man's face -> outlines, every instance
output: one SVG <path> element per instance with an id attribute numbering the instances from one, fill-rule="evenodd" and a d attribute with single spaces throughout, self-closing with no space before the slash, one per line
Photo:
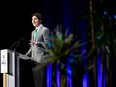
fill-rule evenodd
<path id="1" fill-rule="evenodd" d="M 34 27 L 38 27 L 41 23 L 41 19 L 40 21 L 36 16 L 33 16 L 32 19 L 32 23 Z"/>

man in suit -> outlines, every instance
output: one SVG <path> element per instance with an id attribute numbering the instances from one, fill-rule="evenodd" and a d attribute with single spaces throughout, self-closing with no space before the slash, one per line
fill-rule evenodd
<path id="1" fill-rule="evenodd" d="M 30 43 L 30 48 L 26 54 L 27 56 L 31 56 L 31 57 L 34 62 L 34 64 L 32 68 L 34 78 L 35 84 L 36 87 L 45 87 L 43 86 L 44 70 L 43 68 L 38 68 L 40 67 L 43 62 L 44 64 L 44 59 L 47 58 L 47 55 L 45 51 L 44 45 L 45 45 L 49 42 L 48 37 L 49 33 L 50 35 L 50 30 L 46 27 L 42 25 L 42 15 L 39 13 L 35 13 L 33 14 L 32 15 L 32 23 L 35 28 L 36 29 L 32 31 L 31 35 L 31 39 L 29 45 Z"/>

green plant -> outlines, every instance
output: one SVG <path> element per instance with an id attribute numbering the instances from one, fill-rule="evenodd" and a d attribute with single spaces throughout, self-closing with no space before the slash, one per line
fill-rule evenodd
<path id="1" fill-rule="evenodd" d="M 61 75 L 62 78 L 63 76 L 63 80 L 61 77 L 61 87 L 66 87 L 63 85 L 66 85 L 65 81 L 66 83 L 67 67 L 67 62 L 70 67 L 71 72 L 72 70 L 72 76 L 73 74 L 72 79 L 73 77 L 76 81 L 75 82 L 80 80 L 78 79 L 82 79 L 83 75 L 87 69 L 86 67 L 83 67 L 83 60 L 82 55 L 84 55 L 79 52 L 80 47 L 88 43 L 82 43 L 79 41 L 78 41 L 76 37 L 77 37 L 76 35 L 72 33 L 68 33 L 68 31 L 67 29 L 64 33 L 62 30 L 62 27 L 61 26 L 57 26 L 57 28 L 53 31 L 52 31 L 50 36 L 48 36 L 49 40 L 50 40 L 47 46 L 45 46 L 46 50 L 46 52 L 50 55 L 48 59 L 50 60 L 47 62 L 51 62 L 53 66 L 57 64 L 58 63 L 60 67 Z M 54 86 L 57 87 L 54 85 L 56 85 L 54 81 L 53 82 Z M 76 76 L 77 78 L 74 77 Z M 53 72 L 54 74 L 54 71 Z"/>

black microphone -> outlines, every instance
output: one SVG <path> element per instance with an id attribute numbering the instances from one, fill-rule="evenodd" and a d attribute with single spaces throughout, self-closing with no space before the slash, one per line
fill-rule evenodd
<path id="1" fill-rule="evenodd" d="M 25 38 L 21 38 L 17 40 L 10 48 L 11 50 L 15 46 L 15 47 L 13 51 L 15 52 L 19 44 L 20 44 L 20 42 Z M 16 46 L 15 45 L 16 45 Z"/>

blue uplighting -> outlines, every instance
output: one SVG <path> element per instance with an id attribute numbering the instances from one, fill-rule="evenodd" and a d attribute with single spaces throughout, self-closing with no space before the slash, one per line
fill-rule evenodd
<path id="1" fill-rule="evenodd" d="M 86 74 L 88 73 L 84 74 L 83 81 L 83 87 L 89 87 L 89 83 L 88 80 L 89 82 L 88 78 L 88 74 Z"/>
<path id="2" fill-rule="evenodd" d="M 56 65 L 56 83 L 57 87 L 60 87 L 60 74 L 59 65 L 60 67 L 59 63 L 59 61 Z"/>
<path id="3" fill-rule="evenodd" d="M 72 70 L 71 70 L 69 65 L 67 63 L 67 87 L 73 87 L 72 84 Z"/>
<path id="4" fill-rule="evenodd" d="M 97 54 L 97 81 L 98 87 L 102 87 L 102 74 L 101 67 L 102 69 L 101 65 L 101 61 L 100 54 Z"/>
<path id="5" fill-rule="evenodd" d="M 52 64 L 50 62 L 47 66 L 46 75 L 47 73 L 47 79 L 46 77 L 47 81 L 47 87 L 52 87 Z"/>

